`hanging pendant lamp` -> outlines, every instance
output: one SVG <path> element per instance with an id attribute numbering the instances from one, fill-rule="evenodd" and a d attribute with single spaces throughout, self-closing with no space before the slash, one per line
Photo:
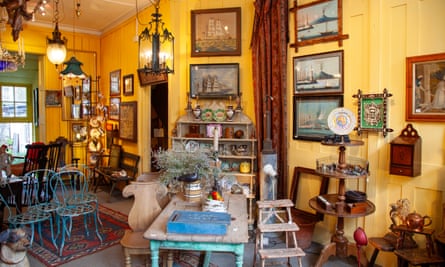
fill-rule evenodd
<path id="1" fill-rule="evenodd" d="M 73 78 L 85 79 L 88 75 L 87 75 L 82 71 L 81 67 L 83 63 L 76 59 L 74 55 L 67 61 L 63 63 L 66 65 L 66 66 L 64 70 L 60 72 L 60 75 L 64 77 Z M 75 14 L 78 16 L 76 17 L 80 16 L 80 2 L 78 1 L 76 5 L 76 7 Z M 76 18 L 74 16 L 73 21 L 73 45 L 75 45 L 75 20 Z"/>
<path id="2" fill-rule="evenodd" d="M 66 55 L 66 47 L 65 45 L 67 41 L 65 37 L 62 40 L 61 33 L 59 30 L 58 24 L 59 20 L 59 13 L 58 6 L 59 0 L 55 0 L 55 5 L 54 20 L 55 26 L 54 30 L 52 34 L 53 39 L 47 38 L 47 56 L 49 61 L 57 66 L 62 63 L 64 62 Z"/>
<path id="3" fill-rule="evenodd" d="M 73 56 L 67 61 L 63 63 L 67 66 L 66 67 L 60 74 L 66 77 L 71 78 L 77 78 L 84 79 L 88 76 L 82 71 L 81 66 L 83 63 L 79 61 L 74 57 L 76 56 Z"/>

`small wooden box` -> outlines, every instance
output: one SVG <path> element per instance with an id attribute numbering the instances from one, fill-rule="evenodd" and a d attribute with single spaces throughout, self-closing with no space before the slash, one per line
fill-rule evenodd
<path id="1" fill-rule="evenodd" d="M 221 235 L 225 235 L 227 232 L 227 228 L 230 223 L 231 218 L 230 214 L 222 212 L 211 212 L 189 211 L 176 210 L 170 217 L 167 223 L 167 233 L 190 234 L 200 234 Z"/>
<path id="2" fill-rule="evenodd" d="M 417 131 L 413 129 L 411 124 L 408 124 L 407 126 L 398 137 L 393 140 L 390 145 L 391 146 L 390 153 L 390 174 L 400 175 L 407 176 L 417 176 L 421 174 L 421 137 L 417 133 Z"/>
<path id="3" fill-rule="evenodd" d="M 346 209 L 349 213 L 353 214 L 358 213 L 362 213 L 366 212 L 367 208 L 368 208 L 368 204 L 365 202 L 358 202 L 356 203 L 349 203 L 346 205 Z"/>

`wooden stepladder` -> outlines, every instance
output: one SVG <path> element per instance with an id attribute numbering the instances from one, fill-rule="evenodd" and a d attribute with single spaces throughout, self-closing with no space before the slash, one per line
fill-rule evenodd
<path id="1" fill-rule="evenodd" d="M 255 254 L 253 264 L 255 267 L 257 254 L 259 254 L 261 261 L 261 266 L 264 267 L 266 259 L 284 258 L 288 258 L 288 264 L 290 267 L 290 257 L 298 257 L 299 266 L 301 267 L 302 265 L 301 257 L 306 255 L 302 249 L 298 247 L 296 236 L 296 231 L 300 231 L 298 225 L 292 221 L 291 209 L 294 205 L 290 199 L 281 199 L 279 200 L 269 200 L 257 201 L 258 213 L 258 220 L 256 236 Z M 264 241 L 265 234 L 270 233 L 278 233 L 281 232 L 285 234 L 286 244 L 286 248 L 268 248 Z"/>

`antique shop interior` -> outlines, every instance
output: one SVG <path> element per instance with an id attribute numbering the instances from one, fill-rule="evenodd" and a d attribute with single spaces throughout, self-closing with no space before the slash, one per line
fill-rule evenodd
<path id="1" fill-rule="evenodd" d="M 445 38 L 438 25 L 445 25 L 445 0 L 125 0 L 107 1 L 54 0 L 1 0 L 0 55 L 2 175 L 1 187 L 2 206 L 18 209 L 2 219 L 5 225 L 14 225 L 10 216 L 31 210 L 30 203 L 11 204 L 10 197 L 26 195 L 24 182 L 14 194 L 13 184 L 38 168 L 52 174 L 44 185 L 51 190 L 53 177 L 61 177 L 66 165 L 90 179 L 87 193 L 95 199 L 96 206 L 88 202 L 88 213 L 96 225 L 89 225 L 89 237 L 102 244 L 109 239 L 103 230 L 108 221 L 102 206 L 129 200 L 122 225 L 114 229 L 119 260 L 114 266 L 132 266 L 139 254 L 146 255 L 153 265 L 177 262 L 176 250 L 228 252 L 229 259 L 202 257 L 203 265 L 220 266 L 266 265 L 275 260 L 291 258 L 294 266 L 322 266 L 335 258 L 353 258 L 351 265 L 406 266 L 443 266 L 445 259 L 445 150 Z M 70 234 L 64 229 L 47 242 L 53 247 L 54 259 L 60 259 L 70 245 Z M 28 171 L 26 162 L 44 148 L 49 154 L 53 143 L 59 144 L 56 164 L 45 154 L 45 164 Z M 27 255 L 41 261 L 35 249 L 43 239 L 37 230 L 40 220 L 20 224 L 30 228 L 33 233 Z M 314 243 L 323 248 L 312 263 L 306 260 Z M 210 214 L 213 223 L 188 210 L 188 205 Z M 50 219 L 56 232 L 56 224 L 77 226 L 62 215 L 61 222 Z M 282 240 L 280 248 L 270 248 L 273 239 Z M 41 265 L 54 266 L 70 261 L 64 259 Z M 13 161 L 4 160 L 4 154 L 12 155 Z"/>

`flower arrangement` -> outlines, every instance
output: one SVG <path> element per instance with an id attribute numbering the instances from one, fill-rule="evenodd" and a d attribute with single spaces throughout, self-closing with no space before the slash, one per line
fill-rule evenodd
<path id="1" fill-rule="evenodd" d="M 211 164 L 215 161 L 207 151 L 200 149 L 192 152 L 184 149 L 170 149 L 168 150 L 158 150 L 153 154 L 156 166 L 161 170 L 160 181 L 167 186 L 172 187 L 179 184 L 178 178 L 185 175 L 196 174 L 202 182 L 202 184 L 209 185 L 209 183 L 213 182 L 214 174 L 214 168 Z"/>

